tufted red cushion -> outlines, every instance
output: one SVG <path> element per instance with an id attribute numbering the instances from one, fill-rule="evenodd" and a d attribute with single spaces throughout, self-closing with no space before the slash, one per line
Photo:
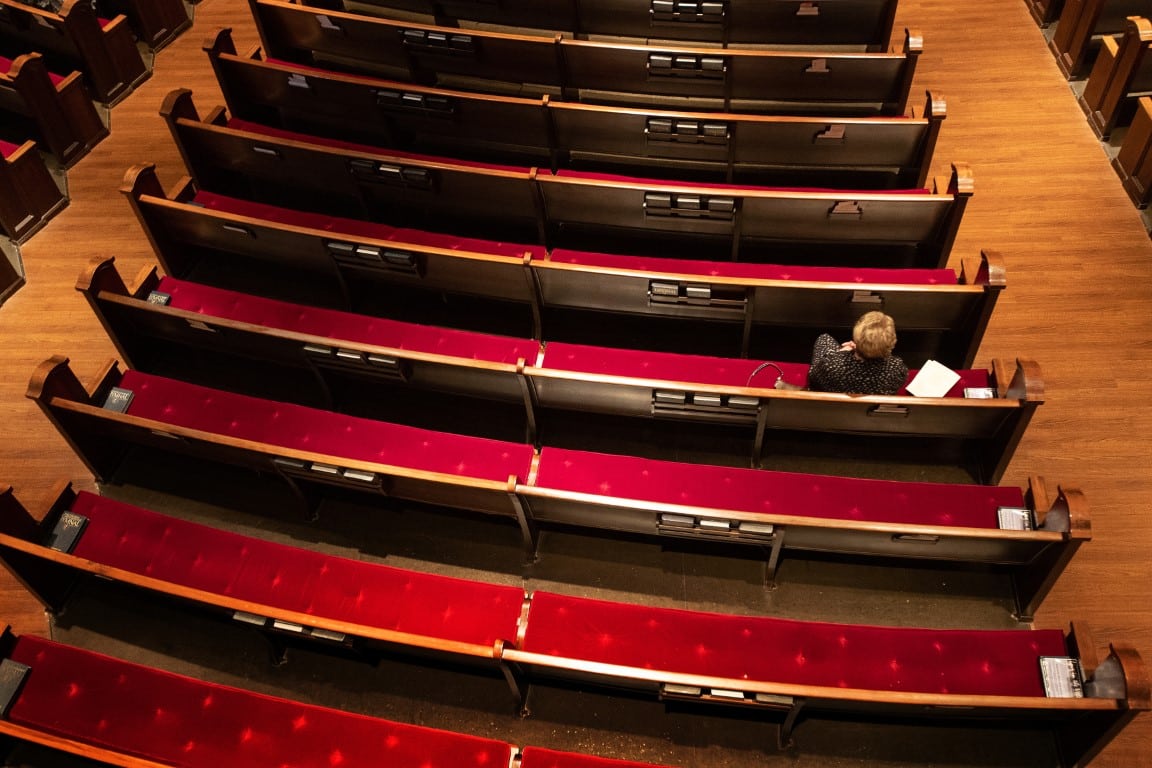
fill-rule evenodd
<path id="1" fill-rule="evenodd" d="M 783 280 L 875 284 L 952 285 L 956 283 L 955 273 L 949 269 L 893 269 L 842 267 L 819 267 L 763 264 L 739 262 L 720 262 L 667 258 L 633 256 L 554 249 L 548 260 L 561 263 L 617 269 L 626 269 L 658 273 L 698 275 L 702 277 L 733 277 L 766 280 Z"/>
<path id="2" fill-rule="evenodd" d="M 771 388 L 778 374 L 772 368 L 764 368 L 749 384 L 749 377 L 762 361 L 610 348 L 552 342 L 546 345 L 542 367 L 555 370 L 574 371 L 596 374 L 737 387 L 752 386 Z M 947 397 L 961 398 L 965 387 L 988 387 L 988 372 L 981 370 L 960 370 L 960 381 L 948 391 Z M 808 364 L 777 363 L 784 373 L 785 382 L 800 385 L 807 385 Z M 911 381 L 918 371 L 911 370 L 906 381 Z M 906 395 L 907 391 L 901 388 L 900 395 Z"/>
<path id="3" fill-rule="evenodd" d="M 533 747 L 525 747 L 522 752 L 520 768 L 652 768 L 651 764 L 620 760 L 603 758 L 574 753 L 563 752 Z"/>
<path id="4" fill-rule="evenodd" d="M 279 544 L 181 520 L 81 491 L 71 509 L 90 519 L 72 553 L 78 557 L 173 584 L 279 609 L 333 620 L 492 648 L 496 640 L 515 638 L 524 595 L 523 589 L 405 570 Z"/>
<path id="5" fill-rule="evenodd" d="M 452 250 L 461 250 L 521 260 L 527 251 L 535 257 L 543 257 L 545 251 L 542 246 L 492 241 L 404 228 L 396 228 L 383 224 L 302 211 L 239 199 L 204 191 L 197 191 L 191 202 L 211 210 L 274 222 L 280 224 L 330 232 L 334 238 L 346 236 L 394 242 L 399 247 L 408 244 Z"/>
<path id="6" fill-rule="evenodd" d="M 506 768 L 513 753 L 511 745 L 496 740 L 403 724 L 273 697 L 181 676 L 25 635 L 17 640 L 10 657 L 33 668 L 9 715 L 11 722 L 180 768 L 219 768 L 226 765 L 256 768 Z"/>
<path id="7" fill-rule="evenodd" d="M 166 277 L 160 281 L 157 290 L 171 295 L 169 306 L 210 316 L 345 341 L 358 342 L 397 349 L 515 365 L 519 357 L 534 363 L 540 344 L 532 340 L 478 333 L 402 322 L 278 301 Z"/>
<path id="8" fill-rule="evenodd" d="M 713 509 L 845 520 L 998 529 L 997 506 L 1025 506 L 1020 488 L 862 479 L 663 461 L 558 448 L 542 448 L 534 487 L 607 496 L 649 503 L 685 505 Z"/>
<path id="9" fill-rule="evenodd" d="M 226 436 L 342 458 L 391 465 L 447 474 L 503 482 L 511 475 L 526 479 L 534 451 L 531 445 L 426 430 L 231 393 L 129 370 L 124 375 L 119 386 L 132 390 L 134 395 L 128 414 Z"/>
<path id="10" fill-rule="evenodd" d="M 942 694 L 1044 697 L 1038 658 L 1044 655 L 1068 655 L 1060 630 L 946 630 L 846 625 L 700 612 L 577 598 L 537 591 L 532 598 L 522 650 L 533 653 L 673 673 L 704 675 L 732 680 L 870 690 Z"/>

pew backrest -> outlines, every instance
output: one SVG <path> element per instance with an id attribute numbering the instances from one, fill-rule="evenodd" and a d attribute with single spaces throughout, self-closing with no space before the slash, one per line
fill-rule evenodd
<path id="1" fill-rule="evenodd" d="M 1109 38 L 1105 40 L 1078 101 L 1095 133 L 1102 139 L 1108 139 L 1114 129 L 1129 124 L 1134 116 L 1136 99 L 1152 90 L 1152 56 L 1148 53 L 1152 44 L 1152 25 L 1147 18 L 1133 17 L 1127 20 L 1123 35 L 1118 42 Z"/>
<path id="2" fill-rule="evenodd" d="M 708 171 L 718 180 L 871 188 L 922 186 L 926 181 L 932 154 L 946 109 L 943 99 L 930 94 L 920 117 L 801 117 L 629 108 L 443 89 L 264 60 L 256 50 L 237 56 L 229 30 L 220 30 L 205 45 L 231 116 L 335 139 L 351 139 L 384 147 L 496 162 L 513 161 L 549 166 L 656 170 L 665 173 L 690 171 L 695 178 Z"/>
<path id="3" fill-rule="evenodd" d="M 1099 48 L 1102 39 L 1119 36 L 1123 31 L 1127 17 L 1152 15 L 1152 4 L 1147 0 L 1066 0 L 1060 13 L 1059 23 L 1049 45 L 1063 73 L 1070 78 L 1081 78 L 1087 73 Z"/>
<path id="4" fill-rule="evenodd" d="M 0 140 L 0 236 L 5 237 L 18 244 L 24 242 L 42 228 L 51 217 L 68 205 L 68 199 L 58 187 L 33 141 L 27 141 L 18 146 Z M 2 285 L 12 286 L 12 280 L 6 275 Z M 13 271 L 11 265 L 5 262 L 5 272 Z"/>
<path id="5" fill-rule="evenodd" d="M 52 154 L 64 168 L 69 168 L 109 133 L 101 120 L 89 96 L 80 72 L 73 72 L 63 77 L 49 73 L 40 54 L 25 54 L 12 61 L 0 56 L 0 110 L 6 113 L 6 134 L 22 133 L 23 138 L 35 139 L 43 150 Z"/>
<path id="6" fill-rule="evenodd" d="M 901 53 L 848 53 L 654 45 L 594 41 L 417 24 L 291 4 L 280 0 L 249 0 L 265 51 L 272 57 L 302 64 L 331 64 L 401 80 L 436 83 L 445 86 L 468 83 L 471 89 L 506 89 L 510 83 L 533 95 L 548 94 L 583 100 L 634 103 L 639 96 L 665 102 L 690 99 L 703 108 L 737 109 L 750 112 L 811 111 L 828 114 L 903 114 L 922 41 L 918 32 L 906 31 Z"/>

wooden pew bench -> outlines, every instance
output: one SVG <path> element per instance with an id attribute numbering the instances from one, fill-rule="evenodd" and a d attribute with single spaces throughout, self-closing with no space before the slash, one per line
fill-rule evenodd
<path id="1" fill-rule="evenodd" d="M 182 0 L 100 0 L 103 7 L 112 12 L 125 15 L 135 32 L 137 39 L 153 51 L 163 48 L 192 26 L 192 16 Z"/>
<path id="2" fill-rule="evenodd" d="M 0 235 L 18 243 L 24 242 L 45 225 L 49 219 L 68 205 L 68 199 L 57 185 L 33 141 L 27 141 L 19 146 L 0 140 Z M 7 259 L 1 254 L 0 259 Z"/>
<path id="3" fill-rule="evenodd" d="M 1147 208 L 1152 199 L 1152 136 L 1152 98 L 1145 96 L 1138 99 L 1136 112 L 1112 164 L 1134 204 L 1141 209 Z"/>
<path id="4" fill-rule="evenodd" d="M 1060 12 L 1058 25 L 1049 43 L 1049 47 L 1064 75 L 1070 79 L 1083 77 L 1090 69 L 1103 41 L 1118 38 L 1125 28 L 1126 19 L 1131 16 L 1147 16 L 1152 14 L 1152 4 L 1145 0 L 1066 0 Z"/>
<path id="5" fill-rule="evenodd" d="M 308 65 L 326 66 L 449 88 L 507 92 L 510 88 L 525 94 L 559 96 L 567 100 L 625 104 L 675 104 L 676 108 L 714 109 L 785 114 L 903 114 L 922 43 L 919 32 L 905 30 L 902 52 L 860 53 L 767 50 L 576 40 L 558 35 L 529 35 L 401 22 L 332 10 L 311 8 L 277 0 L 249 0 L 265 52 L 272 58 Z"/>
<path id="6" fill-rule="evenodd" d="M 1132 17 L 1126 21 L 1124 33 L 1119 41 L 1106 38 L 1078 101 L 1097 137 L 1108 139 L 1114 129 L 1128 125 L 1133 119 L 1138 98 L 1152 91 L 1152 56 L 1148 55 L 1152 40 L 1152 22 L 1142 17 Z"/>
<path id="7" fill-rule="evenodd" d="M 14 59 L 21 54 L 35 51 L 43 54 L 50 68 L 60 71 L 80 70 L 85 75 L 87 85 L 96 101 L 109 105 L 115 104 L 152 74 L 136 47 L 127 19 L 120 14 L 110 20 L 98 18 L 87 0 L 66 0 L 59 13 L 43 11 L 14 0 L 0 0 L 0 53 Z"/>
<path id="8" fill-rule="evenodd" d="M 7 629 L 0 639 L 5 669 L 11 679 L 24 681 L 12 697 L 0 731 L 8 739 L 40 745 L 105 764 L 138 768 L 203 768 L 239 764 L 254 768 L 277 768 L 290 764 L 318 766 L 337 764 L 346 768 L 366 768 L 380 765 L 383 754 L 394 768 L 517 766 L 521 768 L 656 768 L 648 764 L 529 747 L 519 751 L 514 745 L 497 740 L 380 719 L 271 696 L 183 676 L 29 635 L 17 636 Z"/>
<path id="9" fill-rule="evenodd" d="M 354 10 L 388 17 L 390 13 L 420 14 L 443 26 L 468 27 L 479 23 L 522 28 L 530 35 L 532 29 L 561 31 L 577 37 L 606 36 L 742 44 L 829 47 L 851 46 L 869 50 L 883 50 L 889 43 L 897 4 L 895 0 L 853 0 L 849 2 L 813 3 L 803 8 L 787 0 L 736 0 L 727 3 L 705 4 L 674 2 L 629 3 L 618 0 L 538 0 L 516 0 L 498 5 L 470 3 L 465 0 L 359 0 L 353 4 L 343 0 L 306 0 L 305 5 L 333 10 Z"/>
<path id="10" fill-rule="evenodd" d="M 171 92 L 161 111 L 192 175 L 203 189 L 264 202 L 472 236 L 528 241 L 534 237 L 550 246 L 596 249 L 610 243 L 613 249 L 645 253 L 657 248 L 675 254 L 754 261 L 797 259 L 806 263 L 887 266 L 939 268 L 945 266 L 973 185 L 967 164 L 954 164 L 951 178 L 938 180 L 931 189 L 872 191 L 781 188 L 677 182 L 560 170 L 554 175 L 536 168 L 487 164 L 400 152 L 299 134 L 230 118 L 219 108 L 201 121 L 187 90 Z"/>
<path id="11" fill-rule="evenodd" d="M 962 464 L 977 468 L 976 475 L 996 483 L 1043 394 L 1038 372 L 1025 365 L 997 366 L 994 372 L 965 370 L 947 398 L 869 397 L 812 392 L 792 393 L 772 389 L 777 377 L 799 387 L 807 384 L 807 364 L 630 350 L 552 341 L 541 347 L 534 341 L 389 321 L 275 301 L 149 274 L 127 301 L 127 288 L 106 261 L 89 277 L 81 275 L 80 288 L 120 349 L 149 369 L 175 357 L 200 359 L 213 378 L 258 395 L 266 392 L 267 363 L 306 374 L 295 388 L 299 402 L 331 404 L 329 381 L 345 376 L 409 390 L 443 390 L 472 397 L 521 402 L 532 440 L 543 410 L 594 412 L 633 418 L 727 423 L 753 429 L 752 461 L 759 462 L 767 438 L 774 430 L 809 429 L 839 433 L 877 435 L 894 433 L 960 443 Z M 995 388 L 996 396 L 987 400 L 964 399 L 964 388 Z M 753 377 L 770 365 L 777 368 L 757 381 Z M 366 396 L 370 406 L 378 394 L 372 389 Z"/>
<path id="12" fill-rule="evenodd" d="M 80 575 L 93 574 L 198 605 L 261 631 L 282 655 L 284 637 L 361 649 L 375 647 L 494 664 L 494 643 L 515 637 L 525 597 L 524 589 L 411 571 L 269 542 L 176 518 L 64 486 L 38 521 L 8 490 L 0 498 L 4 514 L 0 536 L 0 556 L 18 579 L 54 614 L 63 610 Z M 77 524 L 83 528 L 67 546 L 57 535 Z"/>
<path id="13" fill-rule="evenodd" d="M 0 55 L 0 109 L 5 115 L 4 135 L 9 139 L 33 139 L 64 168 L 71 167 L 107 135 L 108 130 L 97 113 L 79 72 L 61 76 L 48 71 L 40 54 L 25 54 L 12 61 Z"/>
<path id="14" fill-rule="evenodd" d="M 810 713 L 833 712 L 837 717 L 926 716 L 940 720 L 988 720 L 1036 727 L 1037 721 L 1053 733 L 1064 766 L 1083 766 L 1108 743 L 1116 731 L 1150 706 L 1147 674 L 1138 653 L 1129 646 L 1113 645 L 1109 656 L 1097 666 L 1091 641 L 1055 630 L 944 630 L 825 624 L 640 606 L 564 596 L 538 591 L 532 597 L 522 640 L 516 648 L 505 647 L 502 656 L 515 674 L 550 675 L 652 692 L 660 697 L 770 710 L 783 717 L 779 732 L 780 746 L 791 744 L 795 725 Z M 1083 698 L 1047 697 L 1039 670 L 1044 656 L 1081 658 L 1086 679 Z"/>
<path id="15" fill-rule="evenodd" d="M 898 319 L 901 335 L 901 354 L 915 366 L 930 358 L 956 368 L 970 367 L 1006 279 L 1003 259 L 993 251 L 962 261 L 960 275 L 948 270 L 846 268 L 736 263 L 610 254 L 487 241 L 295 211 L 197 190 L 187 179 L 168 194 L 160 187 L 153 165 L 130 168 L 122 186 L 167 275 L 232 288 L 240 263 L 253 275 L 246 290 L 271 297 L 316 302 L 314 297 L 298 298 L 294 287 L 306 282 L 335 296 L 333 306 L 357 310 L 384 288 L 478 297 L 526 306 L 525 333 L 559 339 L 549 328 L 550 315 L 588 311 L 652 318 L 664 326 L 686 321 L 715 324 L 716 346 L 700 352 L 746 356 L 754 346 L 764 358 L 802 359 L 818 331 L 848 331 L 862 312 L 880 307 Z"/>
<path id="16" fill-rule="evenodd" d="M 535 559 L 539 521 L 654 535 L 726 540 L 772 548 L 769 576 L 773 576 L 783 544 L 801 551 L 863 552 L 888 557 L 935 558 L 1004 565 L 1014 580 L 1018 609 L 1024 615 L 1038 602 L 1088 532 L 1088 522 L 1077 492 L 1033 492 L 1030 508 L 1039 530 L 1000 530 L 997 508 L 1023 506 L 1020 492 L 966 486 L 846 479 L 670 462 L 548 448 L 538 452 L 526 444 L 477 438 L 402 426 L 231 393 L 132 371 L 122 376 L 112 365 L 91 390 L 78 382 L 62 358 L 51 358 L 36 371 L 27 391 L 100 481 L 112 481 L 135 448 L 254 469 L 287 484 L 307 504 L 315 506 L 325 485 L 515 518 L 530 560 Z M 133 391 L 127 414 L 102 406 L 116 386 Z M 665 477 L 667 488 L 655 489 L 640 477 Z M 856 499 L 874 499 L 875 511 L 865 514 Z M 795 538 L 784 541 L 783 532 L 794 524 Z M 931 521 L 925 510 L 941 510 Z M 971 514 L 953 513 L 971 506 Z"/>
<path id="17" fill-rule="evenodd" d="M 889 117 L 803 117 L 611 107 L 539 97 L 534 99 L 422 86 L 265 59 L 258 47 L 238 56 L 228 29 L 221 29 L 204 44 L 231 115 L 241 119 L 330 138 L 355 140 L 384 147 L 494 162 L 522 162 L 559 167 L 691 173 L 693 178 L 757 183 L 889 188 L 921 186 L 926 182 L 936 139 L 947 110 L 943 99 L 930 94 L 920 115 Z"/>

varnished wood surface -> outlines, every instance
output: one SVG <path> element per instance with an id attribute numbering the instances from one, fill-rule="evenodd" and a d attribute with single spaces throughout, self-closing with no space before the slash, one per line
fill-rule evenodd
<path id="1" fill-rule="evenodd" d="M 926 36 L 914 93 L 930 89 L 948 100 L 948 116 L 940 135 L 933 171 L 944 175 L 957 159 L 971 163 L 977 185 L 952 254 L 953 265 L 987 247 L 1004 253 L 1010 286 L 1001 298 L 976 361 L 979 367 L 998 357 L 1036 359 L 1044 372 L 1045 398 L 1004 479 L 1005 484 L 1024 485 L 1031 474 L 1082 487 L 1091 507 L 1093 538 L 1081 550 L 1038 613 L 1037 626 L 1057 627 L 1076 617 L 1093 626 L 1098 643 L 1123 639 L 1152 659 L 1152 615 L 1147 586 L 1152 576 L 1152 487 L 1147 473 L 1152 451 L 1152 244 L 1054 61 L 1023 0 L 978 3 L 949 0 L 901 0 L 896 29 L 915 24 Z M 196 8 L 195 27 L 157 55 L 155 76 L 112 111 L 112 134 L 70 172 L 72 204 L 22 249 L 29 283 L 0 309 L 0 481 L 13 484 L 24 503 L 39 508 L 59 478 L 73 478 L 78 488 L 93 489 L 92 479 L 23 391 L 35 366 L 54 353 L 67 354 L 80 374 L 93 374 L 115 351 L 73 284 L 92 255 L 112 255 L 125 276 L 155 263 L 149 246 L 118 189 L 126 168 L 139 162 L 156 162 L 164 185 L 173 185 L 183 172 L 180 158 L 157 111 L 170 88 L 190 87 L 203 110 L 222 102 L 200 45 L 216 26 L 231 26 L 241 50 L 257 40 L 243 0 L 203 0 Z M 1109 768 L 1152 765 L 1152 718 L 1144 716 L 1127 728 L 1093 765 Z M 0 610 L 18 633 L 46 633 L 46 619 L 17 586 L 5 577 Z"/>

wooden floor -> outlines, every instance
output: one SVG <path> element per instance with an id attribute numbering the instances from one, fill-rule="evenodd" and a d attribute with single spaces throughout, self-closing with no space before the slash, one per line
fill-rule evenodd
<path id="1" fill-rule="evenodd" d="M 1008 288 L 998 306 L 977 361 L 981 366 L 994 357 L 1036 358 L 1044 374 L 1046 397 L 1003 482 L 1022 485 L 1031 473 L 1083 488 L 1091 505 L 1094 539 L 1082 550 L 1037 616 L 1037 626 L 1059 627 L 1074 619 L 1090 625 L 1101 645 L 1116 637 L 1134 642 L 1152 664 L 1152 615 L 1148 586 L 1152 576 L 1152 487 L 1147 470 L 1152 460 L 1152 244 L 1073 99 L 1022 0 L 902 0 L 896 24 L 920 28 L 926 42 L 915 89 L 945 96 L 949 112 L 936 153 L 935 173 L 943 174 L 952 160 L 968 161 L 974 169 L 977 190 L 956 243 L 954 260 L 985 248 L 1001 250 L 1008 264 Z M 123 274 L 154 264 L 150 248 L 118 189 L 125 170 L 134 163 L 155 162 L 166 186 L 183 174 L 182 164 L 157 110 L 171 88 L 190 87 L 201 110 L 222 102 L 200 45 L 214 27 L 231 26 L 240 49 L 257 41 L 244 0 L 203 0 L 196 8 L 196 26 L 158 56 L 154 78 L 113 110 L 111 136 L 70 172 L 71 206 L 22 249 L 28 284 L 0 309 L 0 479 L 13 485 L 26 504 L 39 505 L 59 478 L 71 478 L 82 488 L 94 487 L 83 467 L 23 392 L 34 365 L 56 352 L 70 356 L 75 370 L 90 374 L 114 351 L 73 285 L 83 265 L 94 256 L 114 255 Z M 1152 766 L 1152 717 L 1145 715 L 1121 735 L 1093 765 L 1115 767 Z M 0 614 L 19 632 L 46 633 L 46 618 L 18 587 L 5 578 L 0 588 Z"/>

